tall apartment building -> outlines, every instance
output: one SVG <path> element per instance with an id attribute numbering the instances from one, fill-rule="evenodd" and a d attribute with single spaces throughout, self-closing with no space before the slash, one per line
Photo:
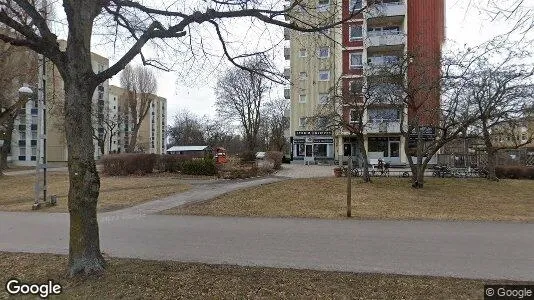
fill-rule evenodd
<path id="1" fill-rule="evenodd" d="M 51 62 L 45 62 L 45 65 L 42 78 L 44 89 L 44 96 L 46 100 L 46 129 L 44 133 L 47 139 L 47 162 L 66 162 L 68 158 L 67 149 L 66 136 L 64 130 L 64 83 L 58 71 Z M 38 87 L 31 87 L 35 94 L 29 102 L 21 109 L 15 122 L 15 126 L 12 137 L 11 160 L 13 164 L 18 165 L 35 166 L 37 159 L 38 136 L 39 112 L 37 97 Z M 92 99 L 93 105 L 95 136 L 101 135 L 103 126 L 102 119 L 104 116 L 105 108 L 108 104 L 108 80 L 98 86 L 93 95 Z M 99 72 L 109 67 L 109 59 L 92 52 L 92 63 L 94 72 Z M 95 149 L 95 159 L 100 158 L 101 152 L 96 139 L 94 143 Z M 65 41 L 60 41 L 60 47 L 66 47 Z M 43 152 L 43 147 L 39 152 Z M 108 148 L 105 151 L 107 154 Z"/>
<path id="2" fill-rule="evenodd" d="M 166 149 L 166 145 L 165 141 L 167 124 L 166 120 L 167 110 L 167 102 L 165 98 L 156 95 L 152 95 L 153 97 L 147 114 L 141 123 L 137 138 L 136 151 L 159 154 L 164 154 Z M 110 110 L 112 114 L 120 115 L 117 134 L 113 139 L 113 146 L 112 151 L 120 153 L 125 151 L 126 147 L 128 146 L 129 136 L 133 127 L 133 122 L 127 112 L 127 90 L 113 85 L 110 88 Z"/>
<path id="3" fill-rule="evenodd" d="M 377 74 L 372 72 L 372 66 L 381 66 L 398 62 L 408 51 L 420 53 L 427 58 L 441 58 L 441 46 L 444 38 L 445 0 L 308 0 L 307 7 L 316 7 L 317 13 L 328 11 L 336 12 L 333 21 L 350 19 L 352 9 L 358 10 L 365 7 L 364 12 L 355 16 L 341 26 L 319 33 L 303 33 L 286 30 L 284 34 L 289 43 L 284 53 L 291 66 L 283 71 L 292 84 L 284 90 L 285 97 L 291 101 L 290 131 L 292 144 L 292 157 L 294 161 L 343 159 L 345 157 L 359 155 L 355 140 L 351 139 L 347 130 L 328 131 L 306 120 L 316 113 L 318 105 L 329 99 L 334 89 L 344 93 L 364 88 Z M 366 114 L 365 145 L 369 158 L 381 158 L 394 165 L 407 163 L 407 157 L 403 150 L 406 142 L 401 135 L 401 114 L 407 113 L 409 119 L 412 113 L 405 108 L 393 105 L 381 105 L 374 107 L 368 107 Z M 440 95 L 436 94 L 423 99 L 416 99 L 424 103 L 424 107 L 439 108 Z M 429 76 L 439 76 L 440 68 L 436 67 L 428 70 Z M 431 126 L 436 120 L 429 118 L 422 125 Z M 344 110 L 343 115 L 350 122 L 352 113 Z"/>

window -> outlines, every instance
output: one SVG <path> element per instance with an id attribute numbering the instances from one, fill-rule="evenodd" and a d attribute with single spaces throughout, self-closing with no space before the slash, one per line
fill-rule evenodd
<path id="1" fill-rule="evenodd" d="M 317 157 L 327 157 L 327 144 L 314 144 L 313 147 L 314 156 Z"/>
<path id="2" fill-rule="evenodd" d="M 399 121 L 400 119 L 400 110 L 395 108 L 382 108 L 380 109 L 369 109 L 368 112 L 369 121 L 375 123 L 388 122 L 392 122 Z"/>
<path id="3" fill-rule="evenodd" d="M 350 123 L 354 123 L 358 122 L 359 116 L 358 111 L 354 109 L 351 109 L 350 112 L 349 118 L 350 117 L 349 121 Z"/>
<path id="4" fill-rule="evenodd" d="M 319 81 L 329 81 L 330 79 L 330 71 L 328 70 L 322 70 L 320 71 L 319 72 Z"/>
<path id="5" fill-rule="evenodd" d="M 19 156 L 26 156 L 26 147 L 19 147 Z"/>
<path id="6" fill-rule="evenodd" d="M 330 48 L 328 47 L 320 47 L 318 50 L 318 57 L 321 58 L 328 58 L 330 54 Z"/>
<path id="7" fill-rule="evenodd" d="M 297 156 L 305 156 L 305 145 L 303 144 L 297 144 Z"/>
<path id="8" fill-rule="evenodd" d="M 327 104 L 329 100 L 329 94 L 327 93 L 320 93 L 319 96 L 319 103 L 322 104 Z"/>
<path id="9" fill-rule="evenodd" d="M 19 134 L 19 139 L 21 140 L 25 140 L 26 138 L 26 132 L 24 131 L 20 131 Z"/>
<path id="10" fill-rule="evenodd" d="M 330 0 L 318 0 L 318 4 L 317 9 L 319 11 L 327 11 L 329 7 L 330 3 Z"/>
<path id="11" fill-rule="evenodd" d="M 37 148 L 36 146 L 32 146 L 31 149 L 31 156 L 36 156 L 37 154 Z"/>
<path id="12" fill-rule="evenodd" d="M 307 57 L 307 50 L 305 49 L 300 49 L 299 52 L 299 56 L 302 57 Z"/>
<path id="13" fill-rule="evenodd" d="M 320 30 L 319 33 L 321 35 L 329 35 L 330 33 L 330 28 L 325 28 L 327 29 Z"/>
<path id="14" fill-rule="evenodd" d="M 34 140 L 38 140 L 36 139 L 38 138 L 37 131 L 32 131 L 31 134 L 31 139 Z"/>
<path id="15" fill-rule="evenodd" d="M 305 72 L 300 72 L 299 76 L 300 80 L 306 80 L 307 78 L 307 73 Z"/>
<path id="16" fill-rule="evenodd" d="M 363 67 L 362 60 L 362 54 L 360 53 L 350 53 L 349 61 L 349 65 L 350 69 L 356 69 L 361 68 Z"/>
<path id="17" fill-rule="evenodd" d="M 306 125 L 306 117 L 300 117 L 299 120 L 299 126 L 301 127 L 305 127 Z"/>
<path id="18" fill-rule="evenodd" d="M 389 157 L 388 152 L 389 152 L 388 145 L 388 138 L 386 137 L 369 137 L 368 140 L 368 152 L 382 152 L 382 156 L 385 157 Z"/>
<path id="19" fill-rule="evenodd" d="M 351 12 L 362 8 L 362 0 L 350 0 L 349 3 L 349 11 L 351 11 Z"/>
<path id="20" fill-rule="evenodd" d="M 305 103 L 307 102 L 306 95 L 307 94 L 301 94 L 299 97 L 299 103 Z"/>
<path id="21" fill-rule="evenodd" d="M 319 117 L 318 119 L 317 117 L 316 129 L 319 130 L 323 130 L 327 128 L 328 126 L 328 118 L 326 117 Z"/>
<path id="22" fill-rule="evenodd" d="M 363 80 L 359 79 L 358 80 L 354 80 L 350 81 L 349 85 L 349 89 L 351 93 L 356 94 L 361 94 L 363 90 Z"/>
<path id="23" fill-rule="evenodd" d="M 363 36 L 363 32 L 362 27 L 361 25 L 351 25 L 349 28 L 349 41 L 352 41 L 361 40 Z"/>

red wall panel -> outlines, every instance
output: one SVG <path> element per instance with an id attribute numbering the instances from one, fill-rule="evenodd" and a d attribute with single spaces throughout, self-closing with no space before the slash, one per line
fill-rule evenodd
<path id="1" fill-rule="evenodd" d="M 408 71 L 409 81 L 414 86 L 414 90 L 423 85 L 428 86 L 435 86 L 440 76 L 440 68 L 441 48 L 444 40 L 445 24 L 445 5 L 444 0 L 408 0 L 408 50 L 414 61 L 410 66 Z M 416 117 L 421 120 L 422 125 L 436 125 L 439 120 L 440 93 L 438 89 L 430 92 L 416 93 L 415 102 L 410 106 L 409 119 Z"/>

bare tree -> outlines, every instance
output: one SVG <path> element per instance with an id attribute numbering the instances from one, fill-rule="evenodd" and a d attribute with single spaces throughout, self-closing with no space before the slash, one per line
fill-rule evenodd
<path id="1" fill-rule="evenodd" d="M 102 272 L 105 262 L 100 251 L 99 234 L 96 211 L 100 182 L 94 159 L 94 151 L 92 134 L 91 99 L 96 87 L 118 73 L 139 54 L 145 65 L 152 65 L 162 69 L 170 69 L 164 62 L 147 58 L 141 49 L 150 42 L 161 50 L 167 49 L 173 52 L 174 61 L 181 58 L 193 64 L 198 64 L 197 56 L 208 57 L 220 52 L 234 65 L 247 69 L 238 59 L 254 54 L 239 48 L 235 51 L 228 46 L 229 34 L 236 31 L 236 26 L 227 24 L 236 19 L 249 20 L 304 32 L 316 32 L 339 25 L 362 11 L 353 9 L 346 18 L 340 20 L 333 17 L 341 14 L 337 5 L 332 5 L 326 12 L 318 10 L 315 3 L 310 5 L 307 1 L 296 0 L 284 8 L 279 1 L 232 0 L 212 1 L 194 1 L 185 3 L 157 4 L 126 0 L 95 1 L 91 0 L 64 0 L 60 2 L 67 18 L 54 24 L 65 24 L 68 34 L 65 49 L 60 48 L 57 37 L 49 26 L 46 12 L 49 7 L 24 0 L 0 0 L 0 22 L 11 29 L 6 33 L 0 33 L 0 40 L 18 46 L 23 46 L 41 54 L 56 66 L 64 82 L 65 100 L 65 128 L 67 143 L 70 187 L 68 197 L 68 204 L 70 216 L 69 274 Z M 123 44 L 125 51 L 111 67 L 98 73 L 93 72 L 91 57 L 91 40 L 97 32 L 103 37 L 114 37 L 113 41 Z M 202 47 L 207 44 L 198 31 L 211 29 L 221 46 L 213 51 Z M 261 73 L 272 78 L 277 74 Z M 249 69 L 253 74 L 258 72 Z"/>
<path id="2" fill-rule="evenodd" d="M 412 188 L 424 188 L 424 173 L 432 159 L 444 145 L 455 139 L 476 121 L 476 117 L 469 109 L 468 100 L 464 93 L 466 72 L 465 66 L 471 64 L 475 56 L 471 48 L 463 51 L 458 50 L 441 58 L 435 58 L 422 55 L 416 52 L 408 53 L 392 66 L 375 70 L 382 80 L 368 82 L 368 89 L 372 90 L 376 88 L 382 95 L 386 95 L 391 103 L 403 107 L 400 111 L 400 131 L 405 141 L 405 151 L 412 174 Z"/>
<path id="3" fill-rule="evenodd" d="M 217 101 L 216 105 L 218 113 L 225 118 L 235 120 L 239 122 L 242 128 L 244 137 L 247 144 L 247 150 L 254 152 L 257 148 L 258 138 L 261 122 L 261 110 L 271 86 L 271 82 L 262 75 L 263 70 L 271 70 L 270 63 L 264 55 L 248 59 L 244 64 L 247 70 L 238 69 L 238 68 L 229 69 L 219 80 L 216 87 Z"/>
<path id="4" fill-rule="evenodd" d="M 204 145 L 206 142 L 204 135 L 203 125 L 201 119 L 197 116 L 191 113 L 190 111 L 185 110 L 178 113 L 174 116 L 174 120 L 173 124 L 169 127 L 167 135 L 169 136 L 171 145 L 188 145 L 186 146 L 195 145 Z"/>
<path id="5" fill-rule="evenodd" d="M 528 133 L 528 111 L 534 106 L 534 63 L 527 61 L 533 54 L 517 48 L 514 43 L 507 48 L 500 43 L 496 45 L 492 42 L 488 46 L 494 50 L 489 54 L 479 54 L 476 59 L 468 68 L 466 79 L 467 83 L 464 90 L 469 98 L 471 110 L 477 115 L 477 122 L 469 128 L 470 132 L 481 137 L 488 157 L 487 169 L 489 180 L 498 180 L 495 173 L 497 151 L 503 149 L 518 148 L 532 142 L 532 133 Z"/>
<path id="6" fill-rule="evenodd" d="M 263 121 L 264 130 L 268 133 L 266 141 L 267 147 L 271 150 L 283 152 L 287 146 L 287 140 L 285 136 L 285 132 L 289 127 L 289 119 L 286 114 L 289 109 L 289 101 L 282 98 L 277 98 L 266 103 L 264 107 L 263 117 L 264 123 Z"/>
<path id="7" fill-rule="evenodd" d="M 126 148 L 126 152 L 134 152 L 136 149 L 139 130 L 143 121 L 147 115 L 154 99 L 157 88 L 157 83 L 156 78 L 153 72 L 145 67 L 141 66 L 136 66 L 134 67 L 127 65 L 121 74 L 120 79 L 122 87 L 126 90 L 126 105 L 124 113 L 128 115 L 128 119 L 132 127 L 128 135 L 128 145 Z"/>
<path id="8" fill-rule="evenodd" d="M 121 121 L 121 115 L 118 113 L 114 113 L 107 107 L 101 107 L 100 108 L 98 104 L 93 106 L 93 124 L 97 126 L 96 130 L 93 131 L 93 137 L 97 144 L 100 151 L 101 156 L 107 154 L 105 150 L 107 144 L 109 153 L 111 151 L 113 143 L 113 138 L 118 135 L 118 128 Z"/>

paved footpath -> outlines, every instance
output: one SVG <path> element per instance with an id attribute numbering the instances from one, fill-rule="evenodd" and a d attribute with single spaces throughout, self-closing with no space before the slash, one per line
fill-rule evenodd
<path id="1" fill-rule="evenodd" d="M 222 264 L 300 268 L 307 269 L 445 276 L 486 279 L 534 280 L 534 223 L 462 222 L 398 221 L 366 221 L 272 218 L 243 218 L 152 215 L 157 212 L 186 202 L 201 201 L 232 190 L 277 181 L 281 178 L 265 178 L 260 180 L 234 181 L 195 184 L 191 191 L 161 200 L 118 211 L 100 214 L 99 219 L 102 250 L 109 256 L 149 259 L 187 261 Z M 0 212 L 0 251 L 44 252 L 66 254 L 68 250 L 68 215 L 61 213 L 14 213 Z"/>

